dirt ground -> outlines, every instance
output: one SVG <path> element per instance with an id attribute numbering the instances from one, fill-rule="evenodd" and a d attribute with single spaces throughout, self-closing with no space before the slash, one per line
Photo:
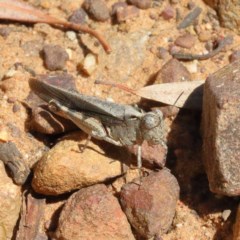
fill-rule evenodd
<path id="1" fill-rule="evenodd" d="M 159 15 L 165 8 L 171 4 L 167 1 L 155 1 L 157 6 L 144 10 L 140 10 L 140 15 L 120 24 L 114 23 L 109 20 L 105 22 L 100 22 L 90 19 L 88 21 L 89 26 L 100 32 L 107 40 L 113 48 L 112 58 L 107 55 L 101 47 L 93 44 L 97 41 L 85 34 L 79 34 L 75 40 L 68 39 L 67 31 L 45 24 L 25 24 L 18 22 L 0 21 L 0 28 L 10 28 L 9 36 L 0 36 L 0 79 L 6 83 L 7 89 L 1 92 L 1 103 L 0 124 L 6 124 L 12 117 L 10 99 L 14 99 L 14 103 L 24 110 L 16 113 L 11 121 L 19 127 L 22 131 L 26 131 L 24 120 L 28 118 L 29 114 L 22 103 L 29 93 L 28 79 L 32 76 L 26 69 L 30 69 L 37 74 L 53 73 L 45 67 L 41 51 L 44 45 L 49 44 L 59 45 L 68 52 L 69 58 L 63 70 L 75 77 L 78 90 L 85 94 L 97 96 L 104 98 L 112 99 L 116 102 L 130 104 L 139 103 L 141 98 L 108 86 L 97 85 L 93 82 L 97 79 L 103 79 L 125 84 L 130 88 L 137 89 L 150 83 L 155 84 L 155 75 L 170 58 L 169 56 L 163 58 L 159 57 L 159 47 L 164 48 L 168 50 L 177 38 L 185 33 L 189 33 L 197 37 L 194 46 L 184 51 L 196 54 L 205 54 L 207 41 L 199 41 L 199 35 L 209 32 L 209 41 L 221 37 L 229 35 L 233 36 L 233 43 L 214 57 L 203 61 L 197 60 L 181 63 L 189 70 L 192 80 L 204 80 L 209 75 L 229 63 L 229 58 L 233 51 L 240 50 L 240 37 L 232 31 L 213 24 L 207 16 L 209 12 L 214 15 L 214 10 L 209 7 L 201 0 L 191 1 L 184 0 L 171 5 L 174 9 L 178 8 L 183 17 L 189 11 L 188 4 L 195 4 L 203 9 L 196 26 L 191 26 L 182 30 L 176 29 L 177 24 L 176 17 L 166 20 Z M 201 158 L 201 133 L 200 128 L 201 112 L 191 111 L 182 109 L 178 115 L 169 116 L 166 120 L 169 133 L 169 150 L 166 165 L 176 177 L 179 183 L 181 191 L 173 224 L 169 231 L 160 237 L 165 240 L 231 240 L 237 205 L 237 198 L 216 195 L 209 190 L 208 183 Z M 73 1 L 67 0 L 28 0 L 27 2 L 59 18 L 67 19 L 72 12 L 82 4 L 82 0 Z M 78 68 L 86 54 L 86 49 L 81 46 L 86 46 L 97 54 L 97 63 L 96 70 L 88 77 Z M 23 138 L 18 140 L 18 145 L 21 150 L 28 153 L 31 148 L 34 153 L 38 147 L 43 148 L 42 141 L 46 136 L 30 141 Z M 157 103 L 145 101 L 141 103 L 143 107 L 148 109 L 152 106 L 161 106 Z M 49 204 L 53 206 L 52 210 L 58 208 L 61 202 L 49 200 Z M 127 50 L 120 51 L 119 43 L 128 45 Z M 110 9 L 115 0 L 106 0 Z M 22 67 L 16 68 L 16 63 L 20 63 Z M 51 211 L 45 214 L 46 221 Z M 119 42 L 114 40 L 117 35 Z M 231 214 L 225 218 L 226 213 Z M 82 40 L 82 44 L 78 38 Z"/>

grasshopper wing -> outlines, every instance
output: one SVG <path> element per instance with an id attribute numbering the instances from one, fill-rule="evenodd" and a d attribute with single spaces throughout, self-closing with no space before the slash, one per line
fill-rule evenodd
<path id="1" fill-rule="evenodd" d="M 127 118 L 136 117 L 140 117 L 141 113 L 135 108 L 129 105 L 123 105 L 105 101 L 105 100 L 95 97 L 85 95 L 72 91 L 66 90 L 64 89 L 37 79 L 29 79 L 29 84 L 31 89 L 35 93 L 42 99 L 47 102 L 53 99 L 59 101 L 62 105 L 66 106 L 71 109 L 78 111 L 88 112 L 89 114 L 93 113 L 94 114 L 98 114 L 111 117 L 119 120 L 123 120 L 123 121 Z"/>

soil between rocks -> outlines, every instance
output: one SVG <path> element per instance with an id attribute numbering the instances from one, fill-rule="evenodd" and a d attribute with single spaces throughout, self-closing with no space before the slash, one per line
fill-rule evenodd
<path id="1" fill-rule="evenodd" d="M 118 103 L 131 104 L 139 103 L 140 98 L 114 88 L 94 84 L 96 79 L 105 79 L 125 84 L 133 89 L 137 89 L 150 83 L 154 83 L 154 78 L 163 65 L 171 58 L 167 55 L 161 59 L 159 48 L 168 49 L 179 36 L 189 33 L 198 37 L 189 52 L 199 54 L 206 53 L 206 44 L 211 42 L 202 39 L 214 39 L 220 36 L 233 35 L 233 43 L 215 57 L 202 61 L 181 62 L 190 72 L 192 80 L 205 79 L 210 74 L 229 63 L 229 58 L 232 53 L 240 48 L 240 36 L 229 30 L 212 24 L 207 17 L 207 11 L 212 14 L 213 10 L 206 5 L 199 0 L 192 3 L 204 9 L 195 28 L 192 26 L 182 30 L 177 29 L 176 16 L 166 21 L 160 14 L 170 3 L 166 1 L 153 1 L 159 3 L 159 6 L 140 11 L 139 16 L 119 24 L 113 23 L 109 20 L 102 22 L 98 22 L 90 18 L 88 22 L 89 26 L 102 33 L 112 47 L 112 53 L 108 56 L 94 38 L 81 34 L 72 40 L 66 31 L 44 24 L 28 24 L 0 21 L 0 28 L 6 28 L 10 32 L 8 36 L 0 35 L 0 79 L 2 79 L 0 96 L 1 102 L 0 124 L 10 129 L 17 146 L 23 153 L 30 154 L 31 152 L 44 151 L 44 141 L 49 147 L 53 137 L 39 136 L 27 136 L 21 133 L 27 131 L 26 122 L 28 111 L 22 103 L 29 93 L 28 79 L 32 76 L 26 69 L 31 69 L 37 74 L 53 73 L 46 69 L 43 61 L 42 52 L 43 47 L 48 44 L 60 45 L 69 54 L 69 59 L 62 70 L 71 74 L 76 80 L 77 88 L 81 93 L 111 99 Z M 234 222 L 237 205 L 237 199 L 214 195 L 209 191 L 207 179 L 201 159 L 200 112 L 183 110 L 177 116 L 165 118 L 169 133 L 168 141 L 169 151 L 166 163 L 179 182 L 181 195 L 177 205 L 176 214 L 171 229 L 161 237 L 165 240 L 203 240 L 210 239 L 218 240 L 222 239 L 227 240 L 232 239 L 232 227 Z M 84 1 L 80 0 L 74 1 L 49 0 L 28 0 L 27 2 L 50 13 L 57 17 L 67 19 Z M 97 65 L 95 71 L 88 77 L 78 68 L 86 55 L 87 48 L 97 54 Z M 42 232 L 50 217 L 62 203 L 62 198 L 48 201 L 49 206 L 45 211 L 42 223 Z M 172 5 L 175 11 L 178 7 L 180 14 L 184 17 L 188 11 L 189 1 L 184 0 Z M 30 168 L 37 161 L 37 157 L 26 157 Z M 141 103 L 148 109 L 152 106 L 160 106 L 159 103 L 145 102 Z M 224 210 L 232 210 L 228 219 L 224 220 L 223 214 Z M 110 0 L 106 2 L 109 8 L 117 1 Z M 16 111 L 14 119 L 12 113 L 17 107 L 21 109 Z M 199 34 L 196 34 L 196 27 Z"/>

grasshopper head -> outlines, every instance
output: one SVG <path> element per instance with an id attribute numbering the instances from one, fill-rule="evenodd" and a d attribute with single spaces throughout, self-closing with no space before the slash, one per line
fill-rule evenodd
<path id="1" fill-rule="evenodd" d="M 145 140 L 149 142 L 151 144 L 166 144 L 164 143 L 165 131 L 164 126 L 163 115 L 161 111 L 159 110 L 155 110 L 145 114 L 141 119 L 140 126 L 143 140 Z"/>

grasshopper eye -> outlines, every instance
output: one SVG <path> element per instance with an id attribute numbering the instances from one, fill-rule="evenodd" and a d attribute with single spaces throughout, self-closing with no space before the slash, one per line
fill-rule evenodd
<path id="1" fill-rule="evenodd" d="M 160 117 L 156 114 L 152 112 L 148 113 L 143 117 L 141 122 L 143 127 L 146 129 L 151 129 L 159 125 L 160 123 Z"/>
<path id="2" fill-rule="evenodd" d="M 49 110 L 55 113 L 59 111 L 60 109 L 60 108 L 57 102 L 53 100 L 51 100 L 48 105 Z"/>

